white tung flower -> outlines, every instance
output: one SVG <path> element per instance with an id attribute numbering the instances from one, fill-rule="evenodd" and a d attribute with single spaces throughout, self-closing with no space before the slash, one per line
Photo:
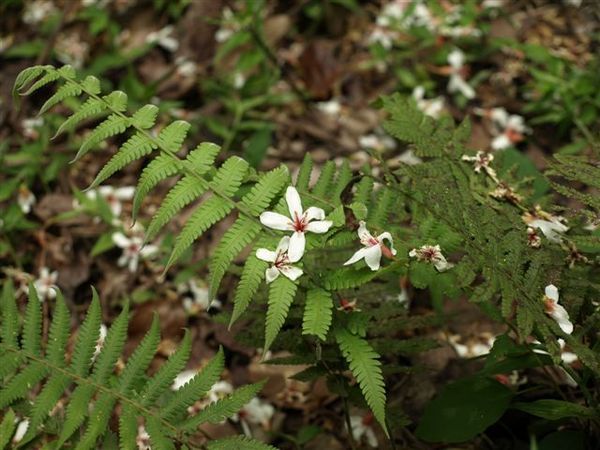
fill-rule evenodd
<path id="1" fill-rule="evenodd" d="M 162 47 L 166 50 L 170 52 L 175 52 L 179 47 L 179 43 L 177 39 L 172 36 L 174 29 L 173 25 L 167 25 L 160 30 L 153 32 L 149 33 L 146 38 L 146 42 L 152 44 L 157 44 Z"/>
<path id="2" fill-rule="evenodd" d="M 545 294 L 543 298 L 545 310 L 546 314 L 553 318 L 557 323 L 563 332 L 570 335 L 573 331 L 573 325 L 569 318 L 569 314 L 563 306 L 558 303 L 559 299 L 559 293 L 557 287 L 552 284 L 545 287 Z"/>
<path id="3" fill-rule="evenodd" d="M 447 87 L 449 93 L 459 92 L 468 99 L 471 99 L 475 97 L 475 91 L 466 81 L 463 76 L 465 69 L 464 65 L 465 57 L 463 52 L 457 48 L 448 55 L 448 60 L 450 71 L 450 78 Z"/>
<path id="4" fill-rule="evenodd" d="M 57 288 L 56 283 L 58 276 L 58 272 L 56 271 L 51 272 L 47 267 L 42 267 L 40 270 L 40 274 L 39 278 L 34 281 L 34 287 L 36 290 L 40 301 L 47 299 L 53 299 L 57 296 L 56 289 Z"/>
<path id="5" fill-rule="evenodd" d="M 276 279 L 280 273 L 293 281 L 299 278 L 304 273 L 301 269 L 293 266 L 290 264 L 298 261 L 301 257 L 292 258 L 289 253 L 291 238 L 285 235 L 280 241 L 275 251 L 271 251 L 262 247 L 256 251 L 256 257 L 261 260 L 272 263 L 271 267 L 267 268 L 266 273 L 266 279 L 267 283 L 270 283 Z"/>
<path id="6" fill-rule="evenodd" d="M 359 145 L 364 148 L 371 148 L 380 152 L 387 150 L 396 149 L 396 144 L 395 140 L 388 136 L 384 134 L 370 134 L 359 137 Z"/>
<path id="7" fill-rule="evenodd" d="M 24 136 L 29 139 L 37 139 L 39 136 L 39 131 L 36 129 L 44 125 L 44 121 L 43 117 L 39 117 L 35 118 L 26 118 L 21 121 L 21 125 L 23 132 Z"/>
<path id="8" fill-rule="evenodd" d="M 526 224 L 530 227 L 540 229 L 547 239 L 558 244 L 562 239 L 562 234 L 570 229 L 562 222 L 566 219 L 560 216 L 555 216 L 544 211 L 537 206 L 534 213 L 525 213 L 522 217 Z"/>
<path id="9" fill-rule="evenodd" d="M 334 116 L 338 116 L 341 111 L 341 103 L 337 100 L 333 99 L 325 102 L 318 102 L 316 105 L 317 108 L 323 112 L 328 115 Z"/>
<path id="10" fill-rule="evenodd" d="M 391 234 L 387 232 L 382 233 L 376 237 L 372 236 L 366 227 L 366 223 L 361 220 L 358 230 L 358 235 L 361 243 L 364 247 L 355 252 L 353 256 L 343 264 L 347 265 L 353 264 L 364 258 L 367 265 L 374 271 L 379 269 L 382 255 L 384 255 L 388 258 L 392 259 L 396 252 L 393 246 L 393 240 Z M 389 242 L 389 248 L 385 245 L 384 240 Z"/>
<path id="11" fill-rule="evenodd" d="M 96 200 L 99 194 L 108 204 L 113 215 L 116 217 L 120 216 L 122 209 L 122 202 L 130 200 L 133 198 L 135 191 L 135 187 L 129 186 L 116 188 L 112 186 L 101 186 L 96 190 L 91 190 L 86 192 L 86 196 L 91 200 Z"/>
<path id="12" fill-rule="evenodd" d="M 431 262 L 440 273 L 451 268 L 453 264 L 448 262 L 442 253 L 439 245 L 432 246 L 430 245 L 424 245 L 417 249 L 412 249 L 409 253 L 409 257 L 416 257 L 418 261 Z"/>
<path id="13" fill-rule="evenodd" d="M 55 12 L 56 8 L 52 1 L 42 0 L 34 0 L 36 1 L 26 3 L 26 8 L 23 17 L 23 22 L 29 25 L 34 25 L 44 21 L 47 17 Z"/>
<path id="14" fill-rule="evenodd" d="M 143 425 L 138 425 L 138 432 L 136 438 L 136 442 L 138 450 L 152 450 L 151 444 L 151 440 L 150 436 Z"/>
<path id="15" fill-rule="evenodd" d="M 270 228 L 283 231 L 292 231 L 294 232 L 290 239 L 288 254 L 290 262 L 295 262 L 300 260 L 304 253 L 305 245 L 305 232 L 310 232 L 322 234 L 327 232 L 332 225 L 332 221 L 326 221 L 323 209 L 315 207 L 310 207 L 304 212 L 299 194 L 293 186 L 288 186 L 286 193 L 286 200 L 290 214 L 290 218 L 275 212 L 263 212 L 260 216 L 260 220 L 262 224 Z"/>
<path id="16" fill-rule="evenodd" d="M 275 408 L 271 404 L 256 397 L 255 397 L 241 409 L 238 414 L 232 418 L 235 421 L 239 420 L 241 422 L 244 433 L 248 436 L 252 436 L 251 430 L 248 424 L 253 424 L 260 425 L 264 430 L 269 430 L 271 426 L 271 421 L 275 412 Z"/>
<path id="17" fill-rule="evenodd" d="M 355 440 L 360 442 L 364 436 L 369 446 L 374 447 L 374 448 L 378 447 L 378 441 L 376 436 L 372 427 L 373 420 L 373 416 L 371 414 L 367 414 L 367 415 L 363 417 L 354 415 L 350 417 L 350 424 L 352 428 L 351 432 L 354 439 Z"/>
<path id="18" fill-rule="evenodd" d="M 19 187 L 17 198 L 17 202 L 23 213 L 26 214 L 30 213 L 32 206 L 36 203 L 36 198 L 34 195 L 26 186 L 23 185 Z"/>
<path id="19" fill-rule="evenodd" d="M 233 391 L 233 386 L 229 382 L 221 380 L 215 383 L 211 388 L 207 394 L 207 397 L 210 403 L 213 403 L 232 393 Z"/>
<path id="20" fill-rule="evenodd" d="M 431 99 L 425 99 L 425 90 L 423 86 L 418 86 L 414 88 L 412 95 L 420 111 L 429 116 L 436 119 L 439 118 L 444 109 L 444 100 L 441 96 Z"/>
<path id="21" fill-rule="evenodd" d="M 113 242 L 119 247 L 123 249 L 123 253 L 118 261 L 118 265 L 122 267 L 126 265 L 131 272 L 135 272 L 137 269 L 140 257 L 144 258 L 148 258 L 157 253 L 158 247 L 150 244 L 144 245 L 143 238 L 139 236 L 126 237 L 122 232 L 117 232 L 112 235 Z"/>

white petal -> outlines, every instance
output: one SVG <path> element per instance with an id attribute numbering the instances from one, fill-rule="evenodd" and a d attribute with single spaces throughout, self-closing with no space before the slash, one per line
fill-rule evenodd
<path id="1" fill-rule="evenodd" d="M 320 234 L 325 233 L 329 230 L 333 223 L 332 221 L 313 221 L 308 224 L 305 228 L 306 231 L 310 231 L 311 232 Z"/>
<path id="2" fill-rule="evenodd" d="M 365 257 L 366 252 L 369 248 L 361 248 L 353 254 L 353 256 L 343 264 L 344 266 L 353 264 Z"/>
<path id="3" fill-rule="evenodd" d="M 280 272 L 279 271 L 276 267 L 272 266 L 273 267 L 268 268 L 265 273 L 266 281 L 267 283 L 271 283 L 273 281 L 278 277 Z"/>
<path id="4" fill-rule="evenodd" d="M 558 302 L 559 298 L 559 294 L 558 290 L 556 286 L 552 284 L 549 285 L 545 287 L 545 295 L 556 303 Z"/>
<path id="5" fill-rule="evenodd" d="M 553 310 L 550 315 L 557 323 L 564 333 L 568 334 L 572 334 L 574 328 L 572 323 L 569 319 L 569 315 L 565 308 L 559 304 L 555 304 Z"/>
<path id="6" fill-rule="evenodd" d="M 300 196 L 298 192 L 295 187 L 289 186 L 286 191 L 286 200 L 290 214 L 290 217 L 295 218 L 295 215 L 302 218 L 303 212 Z"/>
<path id="7" fill-rule="evenodd" d="M 325 217 L 325 213 L 323 209 L 316 207 L 309 207 L 304 214 L 307 221 L 318 220 L 323 220 Z"/>
<path id="8" fill-rule="evenodd" d="M 529 225 L 536 228 L 539 228 L 542 232 L 550 241 L 558 243 L 562 240 L 560 233 L 566 232 L 569 228 L 565 225 L 557 221 L 550 221 L 537 219 L 537 220 L 532 221 Z"/>
<path id="9" fill-rule="evenodd" d="M 110 209 L 113 216 L 117 217 L 121 215 L 122 210 L 122 206 L 121 202 L 117 200 L 112 200 L 109 204 Z"/>
<path id="10" fill-rule="evenodd" d="M 494 150 L 500 150 L 505 149 L 512 146 L 512 144 L 510 140 L 506 134 L 501 134 L 493 139 L 491 146 Z"/>
<path id="11" fill-rule="evenodd" d="M 139 259 L 137 255 L 136 256 L 132 256 L 129 261 L 128 268 L 130 272 L 136 272 L 138 265 Z"/>
<path id="12" fill-rule="evenodd" d="M 290 239 L 288 253 L 289 260 L 292 262 L 296 262 L 300 260 L 304 254 L 305 246 L 305 237 L 304 233 L 300 232 L 295 232 Z"/>
<path id="13" fill-rule="evenodd" d="M 376 436 L 372 428 L 368 427 L 365 434 L 366 436 L 367 442 L 371 447 L 376 448 L 378 447 L 378 441 Z"/>
<path id="14" fill-rule="evenodd" d="M 384 232 L 377 237 L 378 242 L 383 242 L 383 240 L 387 240 L 389 243 L 389 245 L 392 255 L 396 255 L 398 253 L 397 252 L 393 246 L 393 239 L 390 233 L 388 232 Z"/>
<path id="15" fill-rule="evenodd" d="M 290 237 L 288 236 L 284 236 L 279 242 L 276 249 L 276 253 L 284 253 L 288 251 L 290 243 Z"/>
<path id="16" fill-rule="evenodd" d="M 417 257 L 417 249 L 415 248 L 411 250 L 410 249 L 409 256 L 412 257 Z"/>
<path id="17" fill-rule="evenodd" d="M 273 212 L 263 212 L 260 216 L 260 220 L 262 224 L 270 228 L 283 231 L 293 230 L 293 227 L 290 218 L 286 217 L 281 214 Z"/>
<path id="18" fill-rule="evenodd" d="M 256 257 L 261 260 L 263 261 L 270 262 L 275 262 L 276 257 L 277 253 L 264 248 L 259 248 L 256 252 Z"/>
<path id="19" fill-rule="evenodd" d="M 372 271 L 377 271 L 380 267 L 380 262 L 382 254 L 381 247 L 378 245 L 374 245 L 374 246 L 367 248 L 365 252 L 365 260 L 366 264 L 370 267 Z"/>
<path id="20" fill-rule="evenodd" d="M 113 194 L 115 190 L 112 186 L 106 185 L 102 185 L 104 186 L 100 186 L 98 189 L 99 192 L 102 197 L 107 197 Z"/>
<path id="21" fill-rule="evenodd" d="M 153 255 L 157 253 L 158 251 L 158 247 L 154 245 L 150 244 L 148 244 L 141 248 L 140 253 L 141 256 L 145 258 Z"/>
<path id="22" fill-rule="evenodd" d="M 123 254 L 118 260 L 117 262 L 118 266 L 122 267 L 128 264 L 129 258 L 126 254 Z"/>
<path id="23" fill-rule="evenodd" d="M 126 248 L 127 247 L 131 244 L 131 240 L 124 235 L 124 234 L 120 232 L 115 232 L 117 233 L 113 233 L 112 238 L 113 242 L 118 246 L 122 248 Z"/>
<path id="24" fill-rule="evenodd" d="M 372 234 L 367 229 L 365 221 L 360 221 L 358 230 L 358 234 L 359 238 L 361 241 L 361 243 L 365 244 L 372 240 L 373 238 Z"/>
<path id="25" fill-rule="evenodd" d="M 447 261 L 443 255 L 440 255 L 440 256 L 433 259 L 433 263 L 435 267 L 439 272 L 443 272 L 455 266 L 451 263 L 447 262 Z"/>
<path id="26" fill-rule="evenodd" d="M 133 186 L 129 186 L 125 187 L 122 187 L 115 190 L 115 196 L 120 200 L 130 200 L 133 198 L 135 191 L 135 187 Z"/>
<path id="27" fill-rule="evenodd" d="M 286 265 L 284 266 L 283 266 L 279 269 L 282 274 L 291 280 L 294 281 L 300 277 L 303 273 L 303 271 L 299 268 L 290 265 Z"/>

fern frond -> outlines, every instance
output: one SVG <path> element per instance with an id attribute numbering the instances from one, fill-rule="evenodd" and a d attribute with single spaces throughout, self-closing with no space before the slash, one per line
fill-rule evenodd
<path id="1" fill-rule="evenodd" d="M 218 190 L 218 193 L 223 196 L 230 197 L 234 195 L 238 189 L 245 175 L 249 165 L 246 161 L 238 157 L 234 156 L 226 160 L 217 172 L 211 182 L 211 186 Z"/>
<path id="2" fill-rule="evenodd" d="M 86 119 L 101 114 L 106 108 L 106 104 L 101 99 L 90 97 L 70 116 L 62 123 L 52 138 L 53 139 L 64 132 L 73 130 L 80 122 Z"/>
<path id="3" fill-rule="evenodd" d="M 321 340 L 325 340 L 332 321 L 332 317 L 333 301 L 330 293 L 322 289 L 310 289 L 306 295 L 306 305 L 303 320 L 303 329 L 302 334 L 312 334 L 318 336 Z"/>
<path id="4" fill-rule="evenodd" d="M 146 416 L 145 419 L 145 426 L 150 438 L 151 445 L 153 450 L 174 450 L 175 446 L 173 443 L 171 438 L 167 436 L 159 420 L 152 416 Z"/>
<path id="5" fill-rule="evenodd" d="M 161 154 L 151 161 L 143 170 L 137 185 L 133 202 L 132 214 L 133 220 L 136 220 L 142 202 L 149 192 L 159 183 L 165 179 L 178 173 L 180 166 L 180 162 L 165 154 Z"/>
<path id="6" fill-rule="evenodd" d="M 308 191 L 312 173 L 313 166 L 313 162 L 311 157 L 309 153 L 306 153 L 304 157 L 303 161 L 300 167 L 296 180 L 296 188 L 300 191 Z"/>
<path id="7" fill-rule="evenodd" d="M 173 122 L 163 129 L 159 134 L 158 141 L 162 148 L 172 152 L 177 152 L 183 143 L 191 126 L 188 122 L 182 120 L 178 120 Z"/>
<path id="8" fill-rule="evenodd" d="M 269 290 L 268 307 L 265 326 L 265 342 L 263 354 L 268 351 L 280 330 L 287 316 L 291 304 L 295 296 L 298 286 L 292 281 L 282 275 L 272 282 Z"/>
<path id="9" fill-rule="evenodd" d="M 386 397 L 384 381 L 381 369 L 381 362 L 378 360 L 379 356 L 367 342 L 366 340 L 349 332 L 343 328 L 336 331 L 336 339 L 354 377 L 355 377 L 368 404 L 375 417 L 387 434 L 387 429 L 385 419 L 385 409 Z"/>
<path id="10" fill-rule="evenodd" d="M 57 90 L 55 94 L 50 97 L 42 106 L 38 114 L 40 115 L 44 113 L 57 104 L 63 101 L 68 98 L 80 95 L 82 92 L 82 88 L 78 85 L 72 82 L 68 82 Z"/>
<path id="11" fill-rule="evenodd" d="M 30 282 L 29 290 L 32 301 L 28 302 L 25 314 L 23 326 L 22 348 L 25 351 L 36 356 L 40 356 L 41 352 L 41 344 L 39 340 L 39 335 L 41 334 L 42 320 L 42 314 L 41 301 L 40 301 L 35 287 Z"/>
<path id="12" fill-rule="evenodd" d="M 187 155 L 185 164 L 197 174 L 203 175 L 209 171 L 213 166 L 216 157 L 220 151 L 221 147 L 212 143 L 204 142 L 199 145 Z"/>
<path id="13" fill-rule="evenodd" d="M 0 449 L 5 449 L 9 443 L 15 430 L 17 426 L 17 420 L 16 415 L 12 409 L 9 409 L 5 414 L 0 425 Z"/>
<path id="14" fill-rule="evenodd" d="M 215 298 L 220 283 L 227 269 L 230 265 L 235 257 L 256 237 L 261 230 L 261 224 L 245 216 L 240 216 L 219 241 L 219 243 L 212 256 L 209 265 L 209 271 L 210 275 L 209 280 L 209 299 Z"/>
<path id="15" fill-rule="evenodd" d="M 323 198 L 329 198 L 328 194 L 332 194 L 330 188 L 332 184 L 335 173 L 336 168 L 335 163 L 331 161 L 327 161 L 323 167 L 319 176 L 319 177 L 312 190 L 312 194 L 318 197 Z"/>
<path id="16" fill-rule="evenodd" d="M 255 245 L 247 259 L 243 269 L 240 281 L 236 289 L 234 299 L 234 305 L 229 327 L 231 327 L 247 308 L 258 289 L 265 276 L 265 272 L 269 264 L 259 259 L 255 255 L 257 249 L 265 246 L 261 243 Z"/>
<path id="17" fill-rule="evenodd" d="M 271 202 L 282 190 L 285 186 L 289 184 L 289 172 L 286 166 L 281 166 L 261 176 L 258 182 L 253 187 L 248 194 L 243 197 L 241 201 L 248 209 L 251 214 L 258 216 L 267 209 Z"/>
<path id="18" fill-rule="evenodd" d="M 156 121 L 157 116 L 159 110 L 157 106 L 150 104 L 145 105 L 134 113 L 131 118 L 132 125 L 138 128 L 144 129 L 149 129 L 153 127 Z"/>
<path id="19" fill-rule="evenodd" d="M 12 281 L 10 279 L 4 283 L 0 300 L 3 322 L 3 326 L 0 330 L 0 337 L 3 344 L 14 347 L 18 347 L 18 338 L 20 330 L 19 314 L 15 300 L 15 293 Z"/>
<path id="20" fill-rule="evenodd" d="M 229 437 L 212 441 L 207 444 L 207 449 L 210 450 L 276 450 L 276 448 L 245 436 L 237 436 L 235 437 Z"/>
<path id="21" fill-rule="evenodd" d="M 116 135 L 124 133 L 131 124 L 131 120 L 128 118 L 118 114 L 111 114 L 101 123 L 96 127 L 83 143 L 77 153 L 73 161 L 77 161 L 78 160 L 96 146 L 108 138 Z"/>

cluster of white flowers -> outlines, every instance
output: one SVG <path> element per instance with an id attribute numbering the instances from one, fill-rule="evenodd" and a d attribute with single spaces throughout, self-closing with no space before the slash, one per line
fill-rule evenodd
<path id="1" fill-rule="evenodd" d="M 310 207 L 304 211 L 299 193 L 293 186 L 288 186 L 285 196 L 290 216 L 290 218 L 275 212 L 265 212 L 260 215 L 260 220 L 263 225 L 276 230 L 293 232 L 292 237 L 286 236 L 281 239 L 275 251 L 262 248 L 257 250 L 256 257 L 262 260 L 273 264 L 266 270 L 266 279 L 269 284 L 281 274 L 292 280 L 299 278 L 302 274 L 302 270 L 291 265 L 301 260 L 304 253 L 306 242 L 305 232 L 311 232 L 321 234 L 327 232 L 332 225 L 331 221 L 325 220 L 325 213 L 323 209 L 315 207 Z"/>

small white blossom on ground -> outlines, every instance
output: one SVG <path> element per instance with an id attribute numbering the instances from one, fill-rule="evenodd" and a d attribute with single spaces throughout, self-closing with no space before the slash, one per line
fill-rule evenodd
<path id="1" fill-rule="evenodd" d="M 24 419 L 19 421 L 12 439 L 12 443 L 15 444 L 19 443 L 22 440 L 26 433 L 28 429 L 29 425 L 29 421 L 28 419 Z"/>
<path id="2" fill-rule="evenodd" d="M 233 12 L 228 6 L 223 9 L 222 21 L 223 25 L 219 28 L 215 34 L 215 40 L 220 43 L 227 41 L 237 30 L 239 26 L 235 21 Z"/>
<path id="3" fill-rule="evenodd" d="M 242 426 L 245 435 L 250 437 L 252 434 L 249 424 L 260 425 L 265 430 L 270 430 L 271 426 L 271 421 L 275 412 L 275 408 L 271 404 L 256 397 L 254 397 L 251 401 L 244 406 L 231 420 L 237 421 L 239 420 Z"/>
<path id="4" fill-rule="evenodd" d="M 128 186 L 116 188 L 115 187 L 106 185 L 107 186 L 101 186 L 96 190 L 90 190 L 86 192 L 86 196 L 91 200 L 96 200 L 99 194 L 108 204 L 113 216 L 118 217 L 122 211 L 122 202 L 131 200 L 133 198 L 135 191 L 135 187 L 131 186 Z"/>
<path id="5" fill-rule="evenodd" d="M 480 173 L 482 169 L 495 181 L 498 181 L 497 175 L 494 169 L 490 167 L 490 163 L 493 161 L 494 157 L 491 153 L 486 153 L 482 151 L 478 151 L 475 156 L 462 155 L 462 160 L 464 161 L 473 162 L 474 166 L 474 170 L 476 173 Z"/>
<path id="6" fill-rule="evenodd" d="M 425 99 L 425 88 L 421 86 L 418 86 L 413 89 L 412 96 L 416 103 L 420 111 L 429 116 L 435 119 L 439 118 L 444 109 L 444 98 L 440 96 L 430 99 Z"/>
<path id="7" fill-rule="evenodd" d="M 178 286 L 178 292 L 183 293 L 187 292 L 191 293 L 191 298 L 190 296 L 183 298 L 183 305 L 188 314 L 196 315 L 203 311 L 209 310 L 211 308 L 219 309 L 222 305 L 218 299 L 209 300 L 209 290 L 207 285 L 202 281 L 191 279 L 186 283 Z"/>
<path id="8" fill-rule="evenodd" d="M 481 6 L 483 9 L 487 9 L 502 8 L 504 5 L 504 0 L 483 0 Z"/>
<path id="9" fill-rule="evenodd" d="M 439 272 L 442 272 L 449 269 L 453 267 L 453 264 L 448 262 L 442 253 L 439 245 L 431 246 L 433 245 L 424 245 L 419 248 L 412 249 L 409 253 L 409 256 L 417 258 L 418 261 L 428 262 L 432 263 Z"/>
<path id="10" fill-rule="evenodd" d="M 193 77 L 197 74 L 198 70 L 198 66 L 195 62 L 184 57 L 179 57 L 175 58 L 176 73 L 185 78 L 189 78 Z"/>
<path id="11" fill-rule="evenodd" d="M 37 139 L 39 136 L 38 128 L 44 125 L 44 120 L 41 116 L 37 118 L 27 118 L 22 120 L 21 123 L 23 134 L 26 138 L 33 140 Z"/>
<path id="12" fill-rule="evenodd" d="M 56 283 L 58 276 L 58 272 L 56 271 L 51 272 L 47 267 L 41 267 L 39 277 L 33 283 L 37 293 L 40 301 L 43 301 L 47 299 L 54 299 L 57 294 L 56 290 L 57 288 Z"/>
<path id="13" fill-rule="evenodd" d="M 510 114 L 503 108 L 493 108 L 490 110 L 483 113 L 492 120 L 495 126 L 494 133 L 495 137 L 490 146 L 495 150 L 502 150 L 512 146 L 524 139 L 524 134 L 528 132 L 528 129 L 525 124 L 522 116 Z"/>
<path id="14" fill-rule="evenodd" d="M 451 335 L 447 337 L 448 341 L 459 357 L 460 358 L 474 358 L 486 355 L 488 354 L 493 346 L 495 340 L 495 336 L 488 332 L 484 332 L 477 336 L 476 339 L 469 340 L 465 343 L 461 343 L 462 337 L 459 335 Z"/>
<path id="15" fill-rule="evenodd" d="M 266 282 L 270 283 L 276 279 L 281 274 L 294 281 L 300 277 L 303 273 L 302 269 L 292 266 L 292 263 L 296 262 L 301 258 L 297 257 L 293 258 L 289 255 L 289 250 L 291 238 L 285 235 L 280 241 L 275 251 L 271 251 L 264 248 L 257 249 L 256 253 L 256 257 L 263 261 L 273 263 L 270 267 L 266 269 Z"/>
<path id="16" fill-rule="evenodd" d="M 138 450 L 152 450 L 150 436 L 143 425 L 138 425 L 138 431 L 136 439 L 136 442 Z"/>
<path id="17" fill-rule="evenodd" d="M 118 265 L 121 267 L 127 266 L 130 272 L 135 272 L 138 267 L 140 257 L 144 259 L 150 258 L 158 252 L 158 247 L 151 244 L 144 245 L 144 241 L 142 237 L 138 235 L 134 235 L 129 237 L 119 231 L 112 234 L 112 241 L 119 247 L 123 249 L 122 255 L 118 261 Z"/>
<path id="18" fill-rule="evenodd" d="M 473 99 L 475 96 L 475 90 L 469 85 L 465 79 L 465 75 L 467 68 L 465 65 L 465 54 L 459 49 L 457 48 L 448 55 L 449 73 L 450 78 L 447 87 L 449 93 L 459 92 L 468 99 Z"/>
<path id="19" fill-rule="evenodd" d="M 36 198 L 32 192 L 25 185 L 21 185 L 18 190 L 17 198 L 17 202 L 21 210 L 25 214 L 30 214 L 32 207 L 36 202 Z"/>
<path id="20" fill-rule="evenodd" d="M 146 42 L 152 44 L 157 44 L 166 50 L 170 52 L 175 52 L 179 47 L 179 43 L 177 39 L 172 36 L 174 31 L 174 27 L 172 25 L 168 25 L 159 30 L 149 33 L 146 37 Z"/>
<path id="21" fill-rule="evenodd" d="M 172 385 L 171 384 L 171 389 L 175 391 L 178 390 L 193 379 L 199 371 L 190 369 L 183 371 L 177 375 Z"/>
<path id="22" fill-rule="evenodd" d="M 555 216 L 544 211 L 538 206 L 533 213 L 529 212 L 525 213 L 522 217 L 525 223 L 530 227 L 540 229 L 545 236 L 552 242 L 559 243 L 562 239 L 562 234 L 570 229 L 563 223 L 566 220 L 560 216 Z"/>
<path id="23" fill-rule="evenodd" d="M 58 60 L 62 63 L 71 65 L 77 69 L 82 69 L 89 52 L 89 45 L 77 32 L 61 34 L 56 39 L 55 50 Z"/>
<path id="24" fill-rule="evenodd" d="M 364 416 L 351 415 L 350 419 L 350 424 L 352 428 L 351 432 L 353 437 L 355 441 L 361 442 L 364 437 L 368 445 L 374 448 L 378 447 L 378 441 L 372 426 L 374 418 L 370 413 Z"/>
<path id="25" fill-rule="evenodd" d="M 525 384 L 528 380 L 526 376 L 520 374 L 517 370 L 513 370 L 510 374 L 496 374 L 494 377 L 497 381 L 507 386 L 516 387 Z"/>
<path id="26" fill-rule="evenodd" d="M 391 234 L 387 232 L 382 233 L 376 237 L 372 236 L 366 227 L 366 223 L 361 220 L 358 230 L 358 235 L 361 243 L 364 247 L 355 252 L 353 256 L 343 264 L 347 265 L 353 264 L 364 258 L 365 262 L 369 266 L 371 270 L 375 271 L 379 269 L 382 255 L 384 255 L 388 258 L 392 259 L 396 252 L 393 246 L 393 240 Z M 389 242 L 389 248 L 385 245 L 384 240 Z"/>
<path id="27" fill-rule="evenodd" d="M 384 27 L 376 26 L 371 32 L 368 37 L 367 42 L 369 44 L 379 44 L 384 48 L 388 50 L 392 48 L 393 44 L 397 37 L 397 33 Z"/>
<path id="28" fill-rule="evenodd" d="M 221 380 L 217 382 L 212 386 L 207 395 L 209 402 L 213 403 L 223 398 L 227 395 L 231 394 L 233 391 L 233 386 L 229 382 Z"/>
<path id="29" fill-rule="evenodd" d="M 23 22 L 29 25 L 34 25 L 38 24 L 43 21 L 50 15 L 56 12 L 56 7 L 52 1 L 42 0 L 34 0 L 36 1 L 26 3 L 26 8 L 23 17 Z"/>
<path id="30" fill-rule="evenodd" d="M 545 294 L 543 298 L 545 310 L 546 314 L 553 318 L 557 323 L 563 332 L 570 335 L 573 331 L 573 325 L 569 318 L 569 314 L 563 306 L 558 303 L 559 299 L 559 293 L 557 287 L 552 284 L 545 287 Z"/>
<path id="31" fill-rule="evenodd" d="M 239 89 L 243 88 L 246 82 L 246 78 L 243 73 L 239 72 L 236 72 L 233 77 L 233 84 L 234 88 Z"/>
<path id="32" fill-rule="evenodd" d="M 398 163 L 409 165 L 417 165 L 423 163 L 422 159 L 415 155 L 414 151 L 412 149 L 408 149 L 397 157 L 389 161 L 389 166 L 393 166 Z"/>
<path id="33" fill-rule="evenodd" d="M 316 107 L 325 114 L 333 116 L 338 116 L 341 112 L 341 105 L 339 101 L 333 98 L 332 100 L 324 102 L 320 102 L 316 103 Z"/>
<path id="34" fill-rule="evenodd" d="M 357 307 L 357 300 L 350 301 L 346 299 L 340 299 L 340 305 L 337 309 L 338 311 L 349 312 L 358 312 L 362 311 Z"/>
<path id="35" fill-rule="evenodd" d="M 288 253 L 290 262 L 295 262 L 300 260 L 304 253 L 305 245 L 305 232 L 311 232 L 321 234 L 327 232 L 332 225 L 332 222 L 325 220 L 325 213 L 323 209 L 315 207 L 309 207 L 305 212 L 303 209 L 300 196 L 295 187 L 289 186 L 286 191 L 285 196 L 289 211 L 290 217 L 274 212 L 263 212 L 260 216 L 260 220 L 262 224 L 270 228 L 283 231 L 292 231 L 294 232 L 290 239 Z"/>

